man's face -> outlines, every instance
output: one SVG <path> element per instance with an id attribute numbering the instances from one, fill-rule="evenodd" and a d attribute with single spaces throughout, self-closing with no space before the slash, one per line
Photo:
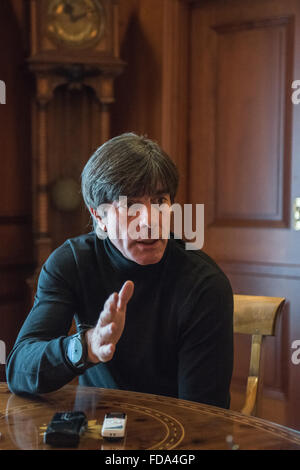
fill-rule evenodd
<path id="1" fill-rule="evenodd" d="M 105 224 L 108 236 L 117 249 L 127 258 L 141 265 L 145 265 L 158 263 L 163 256 L 167 244 L 170 231 L 170 208 L 171 204 L 170 195 L 159 193 L 153 196 L 145 196 L 133 198 L 124 198 L 113 202 L 107 212 L 106 217 L 102 220 Z M 160 205 L 160 209 L 152 205 Z"/>

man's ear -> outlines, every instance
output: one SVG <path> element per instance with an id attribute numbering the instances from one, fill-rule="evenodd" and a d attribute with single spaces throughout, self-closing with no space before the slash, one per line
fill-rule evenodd
<path id="1" fill-rule="evenodd" d="M 96 219 L 97 223 L 98 224 L 100 229 L 104 231 L 108 231 L 107 230 L 105 222 L 105 213 L 104 213 L 100 215 L 98 210 L 94 209 L 95 208 L 90 207 L 90 211 L 93 217 Z"/>

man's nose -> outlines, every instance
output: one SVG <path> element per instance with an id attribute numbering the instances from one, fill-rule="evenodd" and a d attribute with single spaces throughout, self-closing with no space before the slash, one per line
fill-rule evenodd
<path id="1" fill-rule="evenodd" d="M 148 204 L 143 204 L 141 208 L 139 220 L 139 225 L 142 227 L 146 227 L 150 228 L 151 226 L 151 203 L 146 203 Z"/>

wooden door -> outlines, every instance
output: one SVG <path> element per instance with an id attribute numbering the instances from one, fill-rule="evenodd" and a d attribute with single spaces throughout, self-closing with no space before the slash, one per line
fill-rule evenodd
<path id="1" fill-rule="evenodd" d="M 287 303 L 277 329 L 276 337 L 268 338 L 265 343 L 263 358 L 263 385 L 260 391 L 262 395 L 258 412 L 260 416 L 300 429 L 300 366 L 292 363 L 292 342 L 300 339 L 300 232 L 294 229 L 293 212 L 293 201 L 300 196 L 300 107 L 291 102 L 293 80 L 300 79 L 300 2 L 295 0 L 211 0 L 190 3 L 189 98 L 189 137 L 188 198 L 190 203 L 205 203 L 205 237 L 204 250 L 218 262 L 230 278 L 235 293 L 286 297 Z M 249 340 L 237 334 L 235 340 L 235 364 L 233 386 L 243 388 L 248 366 Z"/>

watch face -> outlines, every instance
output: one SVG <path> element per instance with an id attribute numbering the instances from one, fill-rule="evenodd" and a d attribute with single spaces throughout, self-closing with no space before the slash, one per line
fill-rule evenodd
<path id="1" fill-rule="evenodd" d="M 83 347 L 81 342 L 79 338 L 75 336 L 76 337 L 73 337 L 69 344 L 68 350 L 67 353 L 69 360 L 75 365 L 81 361 L 82 360 L 83 352 Z"/>
<path id="2" fill-rule="evenodd" d="M 105 27 L 104 10 L 100 0 L 48 0 L 46 27 L 48 35 L 55 41 L 63 45 L 70 47 L 87 47 L 97 42 L 103 33 Z"/>

